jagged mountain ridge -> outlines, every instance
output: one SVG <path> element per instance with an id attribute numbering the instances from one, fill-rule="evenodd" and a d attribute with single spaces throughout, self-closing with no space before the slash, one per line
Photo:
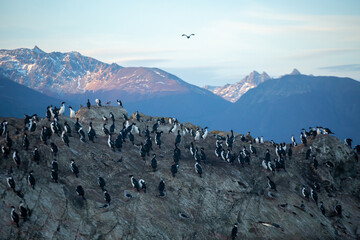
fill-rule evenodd
<path id="1" fill-rule="evenodd" d="M 240 81 L 233 84 L 227 84 L 221 87 L 208 86 L 204 86 L 203 88 L 213 92 L 214 93 L 229 101 L 234 103 L 235 102 L 243 95 L 249 90 L 256 87 L 261 83 L 271 79 L 271 77 L 265 72 L 261 73 L 260 75 L 257 71 L 253 71 L 248 75 Z"/>
<path id="2" fill-rule="evenodd" d="M 160 69 L 154 68 L 132 67 L 125 68 L 115 64 L 107 64 L 89 57 L 84 56 L 77 52 L 72 52 L 64 53 L 56 52 L 46 53 L 36 46 L 32 49 L 23 48 L 12 50 L 0 50 L 0 73 L 14 81 L 49 95 L 54 94 L 62 95 L 67 94 L 79 94 L 88 91 L 100 91 L 121 90 L 129 93 L 144 94 L 150 94 L 166 92 L 181 93 L 192 91 L 200 92 L 202 94 L 209 94 L 205 90 L 187 83 L 179 78 Z"/>
<path id="3" fill-rule="evenodd" d="M 308 140 L 320 164 L 316 172 L 304 158 L 308 148 L 301 145 L 293 148 L 293 159 L 286 162 L 287 171 L 272 172 L 262 172 L 261 161 L 266 149 L 270 149 L 271 157 L 275 156 L 274 148 L 269 141 L 262 144 L 254 144 L 258 151 L 258 156 L 252 155 L 251 164 L 242 168 L 237 162 L 233 165 L 216 158 L 213 151 L 216 139 L 210 134 L 206 140 L 195 142 L 195 146 L 204 147 L 208 160 L 208 164 L 202 164 L 204 172 L 201 179 L 194 171 L 195 161 L 189 152 L 188 147 L 193 138 L 188 135 L 184 136 L 179 146 L 182 153 L 179 170 L 175 178 L 171 176 L 170 170 L 175 134 L 168 134 L 169 124 L 161 125 L 163 145 L 160 149 L 152 144 L 158 159 L 158 171 L 152 172 L 149 160 L 144 164 L 137 147 L 126 141 L 121 152 L 110 150 L 106 143 L 106 138 L 100 130 L 103 122 L 102 115 L 114 112 L 117 129 L 122 126 L 122 114 L 128 114 L 125 109 L 117 107 L 90 107 L 92 109 L 82 108 L 76 114 L 85 130 L 91 120 L 98 134 L 95 143 L 81 143 L 77 134 L 73 133 L 68 147 L 55 135 L 50 138 L 59 148 L 57 158 L 59 165 L 59 183 L 51 182 L 50 175 L 52 156 L 49 146 L 40 143 L 39 134 L 41 126 L 49 126 L 49 122 L 45 119 L 40 120 L 38 128 L 35 132 L 28 132 L 31 150 L 35 145 L 39 147 L 41 158 L 39 166 L 31 160 L 32 152 L 23 150 L 21 144 L 23 119 L 7 119 L 11 137 L 14 141 L 13 150 L 18 150 L 22 161 L 18 170 L 10 159 L 0 162 L 1 169 L 0 173 L 1 181 L 0 235 L 5 239 L 70 239 L 75 238 L 83 239 L 229 239 L 233 223 L 239 222 L 238 239 L 267 237 L 275 239 L 286 238 L 306 239 L 345 238 L 358 238 L 360 234 L 357 224 L 359 220 L 359 210 L 357 204 L 359 197 L 359 164 L 356 153 L 333 136 L 321 135 Z M 301 197 L 301 185 L 309 187 L 314 181 L 319 181 L 322 187 L 317 193 L 326 208 L 325 217 L 320 211 L 313 200 L 307 201 Z M 10 206 L 16 206 L 16 210 L 21 199 L 29 208 L 32 214 L 27 221 L 20 220 L 20 228 L 12 224 L 10 218 Z M 104 203 L 102 191 L 97 184 L 98 175 L 105 177 L 106 187 L 112 198 L 110 207 L 106 209 L 100 208 Z M 17 190 L 22 192 L 23 198 L 6 188 L 6 171 L 12 166 Z M 138 193 L 132 188 L 129 177 L 131 173 L 138 179 L 143 178 L 147 184 L 147 192 Z M 132 115 L 130 122 L 135 122 L 142 131 L 146 125 L 152 125 L 158 119 L 142 115 L 139 123 Z M 268 199 L 266 175 L 270 177 L 277 185 L 276 199 Z M 156 196 L 158 192 L 157 187 L 161 177 L 166 183 L 166 197 L 162 199 Z M 249 143 L 240 142 L 237 132 L 233 148 L 235 154 L 245 146 L 249 149 Z M 36 180 L 35 189 L 31 189 L 26 182 L 26 176 L 31 169 Z M 80 169 L 78 179 L 71 173 L 69 165 L 72 157 Z M 84 187 L 86 200 L 77 197 L 75 187 L 80 184 Z M 333 208 L 335 204 L 341 204 L 343 208 L 342 217 L 335 216 Z M 74 120 L 61 116 L 59 121 L 62 125 L 66 120 L 73 128 Z M 123 197 L 124 189 L 136 197 L 128 201 Z M 135 135 L 136 146 L 145 141 L 143 136 Z M 323 163 L 329 160 L 333 161 L 334 167 L 331 171 Z M 278 224 L 276 228 L 261 224 L 259 221 Z M 304 200 L 305 210 L 300 209 L 301 200 Z M 4 139 L 0 137 L 0 145 L 4 145 Z M 224 137 L 227 132 L 216 132 Z"/>

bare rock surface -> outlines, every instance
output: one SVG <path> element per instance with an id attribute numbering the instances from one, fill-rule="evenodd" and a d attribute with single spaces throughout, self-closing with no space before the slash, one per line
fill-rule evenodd
<path id="1" fill-rule="evenodd" d="M 116 127 L 114 139 L 122 128 L 123 120 L 122 114 L 128 114 L 122 107 L 100 107 L 82 108 L 76 114 L 86 133 L 91 120 L 98 135 L 94 142 L 81 143 L 77 133 L 73 132 L 70 138 L 70 147 L 66 146 L 58 136 L 53 135 L 46 145 L 40 142 L 40 134 L 41 126 L 50 126 L 48 119 L 41 119 L 35 132 L 28 132 L 31 147 L 27 151 L 22 147 L 23 119 L 8 118 L 8 128 L 13 144 L 10 155 L 6 158 L 1 155 L 0 168 L 0 239 L 230 239 L 231 229 L 236 221 L 239 225 L 238 239 L 359 239 L 360 225 L 359 193 L 360 185 L 358 155 L 338 139 L 328 135 L 321 135 L 309 140 L 307 146 L 300 145 L 293 148 L 293 157 L 286 159 L 286 171 L 265 172 L 261 165 L 266 149 L 270 149 L 271 159 L 275 159 L 275 150 L 273 144 L 267 141 L 263 144 L 254 144 L 257 150 L 257 156 L 251 155 L 250 165 L 240 166 L 237 161 L 232 165 L 216 157 L 214 153 L 216 138 L 210 133 L 206 139 L 195 142 L 189 134 L 184 135 L 179 146 L 182 156 L 176 178 L 172 177 L 170 170 L 173 160 L 173 151 L 176 134 L 168 132 L 171 127 L 166 117 L 166 124 L 159 126 L 159 131 L 163 131 L 161 149 L 154 144 L 155 135 L 151 133 L 153 148 L 145 162 L 140 158 L 139 145 L 145 141 L 144 132 L 145 126 L 149 126 L 150 131 L 158 118 L 140 114 L 140 122 L 129 116 L 130 125 L 133 121 L 139 127 L 141 136 L 135 134 L 135 146 L 127 139 L 121 151 L 112 151 L 107 145 L 107 137 L 102 133 L 103 115 L 109 116 L 110 111 L 114 114 Z M 194 170 L 195 159 L 190 155 L 189 146 L 192 141 L 197 148 L 204 147 L 208 162 L 202 164 L 203 174 L 201 179 Z M 319 200 L 323 202 L 326 212 L 324 216 L 313 200 L 305 200 L 301 194 L 301 189 L 304 184 L 309 191 L 314 182 L 318 182 L 321 187 L 317 193 Z M 27 220 L 20 219 L 19 228 L 12 222 L 10 216 L 11 206 L 15 206 L 17 214 L 20 200 L 26 204 L 31 213 Z M 107 208 L 101 208 L 105 203 L 102 190 L 97 183 L 98 176 L 102 176 L 106 182 L 106 188 L 111 196 L 111 205 Z M 146 193 L 132 188 L 129 175 L 133 175 L 137 180 L 144 179 L 147 185 Z M 52 182 L 50 176 L 52 159 L 57 159 L 59 166 L 59 183 Z M 311 160 L 305 160 L 305 155 L 310 145 L 314 153 L 320 166 L 315 170 L 311 165 Z M 266 175 L 276 183 L 277 192 L 271 191 L 275 198 L 269 199 Z M 237 155 L 244 145 L 249 150 L 249 143 L 241 142 L 237 136 L 232 151 Z M 158 184 L 161 178 L 166 182 L 166 198 L 159 198 Z M 39 148 L 41 158 L 39 166 L 32 160 L 32 151 L 35 145 Z M 17 194 L 7 187 L 6 178 L 11 175 L 15 179 Z M 20 168 L 16 167 L 12 159 L 12 153 L 18 149 L 21 160 Z M 78 179 L 70 170 L 70 159 L 74 159 L 79 168 Z M 35 190 L 27 184 L 28 173 L 32 170 L 36 181 Z M 157 153 L 158 167 L 157 171 L 153 172 L 150 163 L 153 153 Z M 82 185 L 85 191 L 85 200 L 77 196 L 75 189 L 77 185 Z M 73 129 L 75 120 L 60 115 L 59 123 L 67 121 Z M 57 156 L 52 155 L 49 142 L 55 143 L 59 149 Z M 335 204 L 340 204 L 343 210 L 341 216 L 335 215 L 334 208 Z M 129 200 L 124 197 L 125 190 L 135 197 Z M 330 160 L 335 167 L 329 168 L 324 164 Z M 5 137 L 0 137 L 0 146 L 5 145 Z M 304 201 L 305 209 L 300 209 L 301 201 Z M 7 173 L 12 166 L 13 173 Z M 189 123 L 189 127 L 197 128 Z"/>

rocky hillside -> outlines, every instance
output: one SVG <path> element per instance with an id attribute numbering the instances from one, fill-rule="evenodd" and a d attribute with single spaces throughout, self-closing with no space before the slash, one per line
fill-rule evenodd
<path id="1" fill-rule="evenodd" d="M 235 102 L 243 95 L 249 90 L 256 87 L 261 83 L 267 80 L 271 79 L 271 78 L 268 74 L 264 72 L 260 75 L 257 71 L 253 71 L 243 79 L 240 81 L 233 84 L 227 84 L 221 87 L 205 86 L 203 87 L 206 89 L 218 95 L 231 102 Z"/>
<path id="2" fill-rule="evenodd" d="M 216 139 L 213 134 L 226 136 L 227 132 L 212 132 L 206 139 L 195 142 L 195 146 L 204 148 L 208 163 L 201 163 L 203 170 L 202 179 L 195 172 L 194 167 L 195 161 L 188 149 L 193 137 L 188 134 L 182 137 L 179 147 L 181 151 L 181 159 L 176 177 L 172 177 L 170 170 L 173 160 L 175 135 L 168 132 L 171 126 L 166 119 L 166 123 L 159 126 L 163 133 L 161 137 L 163 143 L 159 149 L 152 140 L 153 148 L 145 162 L 141 159 L 138 146 L 146 140 L 143 131 L 147 125 L 151 128 L 158 118 L 141 115 L 139 122 L 132 116 L 129 123 L 134 122 L 141 129 L 141 136 L 135 134 L 135 147 L 127 138 L 121 150 L 112 151 L 107 145 L 107 137 L 102 133 L 103 115 L 109 116 L 110 111 L 115 115 L 116 134 L 122 129 L 123 114 L 127 115 L 126 109 L 118 107 L 94 107 L 90 109 L 82 108 L 75 114 L 86 131 L 91 120 L 98 136 L 93 144 L 86 136 L 86 143 L 80 142 L 78 134 L 73 132 L 68 147 L 62 141 L 60 137 L 53 135 L 49 141 L 56 144 L 59 150 L 56 156 L 51 153 L 50 146 L 40 142 L 40 130 L 42 126 L 50 126 L 48 119 L 40 119 L 37 128 L 34 132 L 27 131 L 30 142 L 29 151 L 22 148 L 23 126 L 23 119 L 7 118 L 9 135 L 13 142 L 9 156 L 0 159 L 0 205 L 0 239 L 229 239 L 233 225 L 237 222 L 239 227 L 237 239 L 251 238 L 268 239 L 360 239 L 359 224 L 360 220 L 359 197 L 360 184 L 358 155 L 338 139 L 328 135 L 320 135 L 313 139 L 308 138 L 308 146 L 300 145 L 294 147 L 292 159 L 286 159 L 286 171 L 282 170 L 274 172 L 265 171 L 261 165 L 266 149 L 270 149 L 271 159 L 275 158 L 275 147 L 269 142 L 254 144 L 258 155 L 251 155 L 250 165 L 240 166 L 238 162 L 230 164 L 216 157 L 214 153 Z M 323 215 L 313 200 L 305 200 L 301 194 L 301 189 L 304 184 L 309 191 L 314 182 L 319 183 L 318 197 L 324 204 L 327 213 Z M 19 228 L 12 222 L 10 216 L 11 206 L 15 206 L 17 214 L 20 201 L 26 204 L 31 213 L 27 220 L 20 219 Z M 111 205 L 107 208 L 101 208 L 105 203 L 102 190 L 97 183 L 98 176 L 102 176 L 106 182 L 106 187 L 111 197 Z M 132 188 L 129 175 L 133 175 L 137 180 L 144 179 L 147 185 L 146 193 Z M 317 169 L 312 168 L 310 160 L 305 160 L 305 154 L 311 145 L 319 164 Z M 50 179 L 52 159 L 57 159 L 59 180 L 57 184 Z M 237 155 L 244 145 L 249 149 L 249 143 L 240 141 L 239 134 L 235 134 L 233 152 Z M 74 159 L 79 168 L 78 179 L 70 170 L 70 159 Z M 153 153 L 157 154 L 158 168 L 154 173 L 149 162 Z M 165 198 L 159 197 L 158 187 L 161 177 L 165 182 Z M 19 151 L 21 162 L 18 169 L 11 158 L 15 150 Z M 26 179 L 31 170 L 36 181 L 34 190 L 28 185 Z M 8 188 L 6 178 L 11 175 L 14 179 L 16 184 L 15 192 Z M 40 161 L 37 165 L 32 159 L 34 146 L 38 147 L 40 154 Z M 267 182 L 267 175 L 276 183 L 277 192 L 269 190 Z M 60 125 L 67 121 L 74 131 L 74 119 L 60 116 Z M 80 184 L 85 192 L 85 200 L 78 197 L 75 189 Z M 334 205 L 342 205 L 342 213 L 338 216 L 334 211 Z M 330 169 L 323 164 L 330 160 L 335 166 Z M 133 195 L 132 200 L 124 197 L 124 190 Z M 5 145 L 5 138 L 1 137 L 0 146 Z M 269 191 L 273 194 L 275 198 L 268 198 Z M 197 128 L 189 123 L 186 127 Z M 300 208 L 302 200 L 306 207 Z M 114 133 L 113 141 L 118 136 Z"/>

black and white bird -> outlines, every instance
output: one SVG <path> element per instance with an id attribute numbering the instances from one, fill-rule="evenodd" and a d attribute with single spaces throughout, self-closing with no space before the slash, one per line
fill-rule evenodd
<path id="1" fill-rule="evenodd" d="M 202 177 L 202 173 L 203 171 L 201 166 L 197 161 L 194 166 L 195 166 L 195 170 L 197 174 L 198 174 L 200 178 Z"/>
<path id="2" fill-rule="evenodd" d="M 128 176 L 130 177 L 131 183 L 134 189 L 135 188 L 139 193 L 140 189 L 139 182 L 135 179 L 133 175 Z"/>
<path id="3" fill-rule="evenodd" d="M 314 200 L 317 206 L 318 203 L 318 197 L 316 192 L 312 189 L 310 191 L 310 195 L 313 200 Z"/>
<path id="4" fill-rule="evenodd" d="M 52 154 L 54 155 L 52 156 L 57 156 L 58 151 L 58 147 L 54 144 L 56 143 L 51 142 L 50 145 Z"/>
<path id="5" fill-rule="evenodd" d="M 312 146 L 310 146 L 306 153 L 306 158 L 305 158 L 307 161 L 312 154 Z"/>
<path id="6" fill-rule="evenodd" d="M 28 176 L 27 179 L 28 184 L 32 187 L 33 190 L 35 187 L 35 179 L 33 175 L 33 171 L 30 171 Z"/>
<path id="7" fill-rule="evenodd" d="M 231 239 L 234 240 L 235 240 L 236 236 L 237 238 L 238 231 L 238 227 L 237 223 L 235 223 L 232 229 L 231 234 Z"/>
<path id="8" fill-rule="evenodd" d="M 325 215 L 326 211 L 324 205 L 323 207 L 323 203 L 324 202 L 320 201 L 320 205 L 319 208 L 323 215 Z"/>
<path id="9" fill-rule="evenodd" d="M 37 163 L 38 165 L 40 161 L 40 154 L 38 149 L 35 145 L 33 152 L 33 161 Z"/>
<path id="10" fill-rule="evenodd" d="M 70 116 L 70 118 L 75 118 L 75 111 L 73 110 L 71 106 L 69 106 Z"/>
<path id="11" fill-rule="evenodd" d="M 75 121 L 74 127 L 75 131 L 79 133 L 79 131 L 82 127 L 80 123 L 79 122 L 79 118 L 76 118 L 76 123 Z"/>
<path id="12" fill-rule="evenodd" d="M 58 164 L 56 159 L 55 158 L 52 162 L 52 170 L 55 170 L 53 171 L 58 172 Z"/>
<path id="13" fill-rule="evenodd" d="M 205 127 L 204 130 L 204 132 L 202 136 L 201 135 L 202 139 L 204 139 L 205 140 L 208 134 L 208 127 Z"/>
<path id="14" fill-rule="evenodd" d="M 85 133 L 82 128 L 81 126 L 79 130 L 78 131 L 78 132 L 80 136 L 80 141 L 84 143 L 86 143 L 85 137 Z"/>
<path id="15" fill-rule="evenodd" d="M 159 196 L 164 196 L 165 194 L 164 195 L 165 187 L 165 182 L 162 178 L 161 180 L 158 187 L 159 192 Z"/>
<path id="16" fill-rule="evenodd" d="M 65 129 L 62 133 L 61 137 L 63 142 L 69 147 L 69 137 L 67 135 Z"/>
<path id="17" fill-rule="evenodd" d="M 102 129 L 103 133 L 106 135 L 111 135 L 109 131 L 106 127 L 106 125 L 108 124 L 104 123 Z"/>
<path id="18" fill-rule="evenodd" d="M 157 162 L 156 155 L 154 152 L 153 157 L 151 161 L 151 166 L 154 172 L 156 171 L 157 167 Z"/>
<path id="19" fill-rule="evenodd" d="M 58 172 L 53 169 L 51 171 L 51 179 L 56 183 L 58 183 Z"/>
<path id="20" fill-rule="evenodd" d="M 11 206 L 11 217 L 12 221 L 16 224 L 17 227 L 19 227 L 19 216 L 15 211 L 15 207 L 13 206 Z"/>
<path id="21" fill-rule="evenodd" d="M 17 150 L 15 150 L 15 152 L 13 154 L 13 160 L 17 168 L 19 168 L 20 164 L 21 164 L 21 160 L 19 154 Z"/>
<path id="22" fill-rule="evenodd" d="M 22 141 L 22 145 L 24 149 L 25 147 L 26 152 L 28 149 L 30 144 L 27 133 L 24 133 Z"/>
<path id="23" fill-rule="evenodd" d="M 76 188 L 76 191 L 78 196 L 83 198 L 83 200 L 85 200 L 85 196 L 84 198 L 85 193 L 83 187 L 80 185 L 79 184 Z"/>
<path id="24" fill-rule="evenodd" d="M 103 193 L 104 197 L 105 202 L 106 200 L 107 206 L 106 207 L 110 206 L 111 199 L 110 195 L 106 189 L 105 189 Z"/>
<path id="25" fill-rule="evenodd" d="M 175 140 L 175 144 L 180 144 L 181 140 L 180 130 L 179 129 Z"/>
<path id="26" fill-rule="evenodd" d="M 98 180 L 98 185 L 101 187 L 102 191 L 105 191 L 106 181 L 105 183 L 104 177 L 103 179 L 100 175 L 97 180 Z"/>
<path id="27" fill-rule="evenodd" d="M 67 136 L 71 136 L 71 132 L 72 133 L 70 125 L 66 122 L 68 121 L 65 121 L 64 124 L 64 131 L 69 135 Z"/>
<path id="28" fill-rule="evenodd" d="M 146 184 L 144 179 L 140 179 L 139 182 L 139 188 L 144 191 L 145 194 L 146 192 Z"/>
<path id="29" fill-rule="evenodd" d="M 251 153 L 255 155 L 256 156 L 257 156 L 257 152 L 255 147 L 250 143 L 250 149 Z"/>
<path id="30" fill-rule="evenodd" d="M 24 221 L 24 223 L 27 219 L 28 215 L 28 209 L 22 201 L 20 201 L 19 210 L 20 216 Z"/>
<path id="31" fill-rule="evenodd" d="M 177 172 L 178 172 L 179 165 L 176 163 L 175 163 L 171 165 L 171 172 L 173 177 L 175 177 Z"/>
<path id="32" fill-rule="evenodd" d="M 269 188 L 274 190 L 277 191 L 276 186 L 276 184 L 268 177 L 270 176 L 267 176 L 268 182 L 268 184 Z"/>
<path id="33" fill-rule="evenodd" d="M 77 178 L 78 178 L 79 170 L 77 165 L 76 165 L 74 160 L 72 159 L 71 158 L 70 168 L 72 172 L 75 176 Z"/>
<path id="34" fill-rule="evenodd" d="M 191 35 L 183 34 L 181 35 L 184 36 L 188 38 L 189 39 L 191 38 L 189 37 L 196 35 L 194 34 L 189 34 Z"/>
<path id="35" fill-rule="evenodd" d="M 15 193 L 15 185 L 16 187 L 15 183 L 15 179 L 14 181 L 13 177 L 9 176 L 11 177 L 7 177 L 7 184 L 9 188 L 11 188 Z"/>
<path id="36" fill-rule="evenodd" d="M 88 137 L 91 142 L 94 142 L 94 138 L 96 137 L 96 133 L 92 125 L 92 122 L 89 123 Z"/>
<path id="37" fill-rule="evenodd" d="M 99 99 L 95 99 L 95 102 L 99 108 L 100 107 L 103 106 L 101 104 L 101 100 Z"/>
<path id="38" fill-rule="evenodd" d="M 302 192 L 302 196 L 307 200 L 309 200 L 309 193 L 306 189 L 304 185 L 303 186 L 301 192 Z"/>
<path id="39" fill-rule="evenodd" d="M 90 101 L 89 100 L 88 98 L 87 101 L 87 108 L 90 109 L 91 105 Z"/>
<path id="40" fill-rule="evenodd" d="M 121 107 L 123 107 L 122 102 L 121 100 L 117 100 L 118 105 Z"/>
<path id="41" fill-rule="evenodd" d="M 348 138 L 344 139 L 344 141 L 345 145 L 349 146 L 351 149 L 352 145 L 352 142 L 353 140 L 349 138 Z"/>

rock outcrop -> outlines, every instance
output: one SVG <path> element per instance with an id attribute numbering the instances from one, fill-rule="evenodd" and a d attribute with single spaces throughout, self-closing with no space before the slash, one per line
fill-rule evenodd
<path id="1" fill-rule="evenodd" d="M 214 153 L 216 138 L 210 133 L 206 139 L 193 143 L 196 147 L 205 149 L 208 162 L 202 164 L 203 174 L 201 179 L 194 170 L 195 161 L 189 151 L 189 145 L 194 139 L 188 134 L 183 137 L 179 146 L 182 156 L 176 178 L 171 177 L 170 167 L 173 161 L 173 151 L 176 134 L 168 133 L 171 125 L 167 123 L 159 126 L 163 133 L 161 138 L 163 143 L 160 149 L 153 143 L 153 149 L 143 162 L 139 153 L 139 146 L 145 139 L 143 131 L 146 125 L 151 129 L 157 118 L 141 115 L 140 122 L 131 117 L 141 131 L 141 136 L 135 134 L 135 147 L 128 139 L 123 144 L 122 151 L 112 151 L 107 145 L 107 138 L 101 131 L 103 114 L 109 117 L 110 110 L 114 115 L 116 127 L 114 140 L 122 127 L 123 119 L 122 114 L 127 114 L 125 109 L 118 107 L 93 107 L 89 110 L 83 107 L 76 114 L 86 131 L 91 120 L 98 135 L 94 142 L 81 143 L 78 134 L 73 131 L 68 148 L 59 137 L 54 134 L 49 141 L 55 143 L 60 150 L 54 157 L 49 146 L 41 143 L 39 138 L 41 126 L 50 126 L 48 119 L 40 119 L 36 132 L 28 132 L 31 147 L 26 151 L 22 146 L 23 119 L 7 119 L 10 136 L 13 141 L 11 153 L 7 158 L 1 157 L 0 164 L 0 239 L 230 239 L 231 228 L 235 222 L 239 223 L 238 239 L 360 239 L 359 224 L 360 220 L 359 199 L 360 184 L 358 155 L 350 148 L 334 137 L 327 135 L 320 135 L 313 139 L 309 139 L 307 147 L 300 145 L 293 148 L 293 158 L 286 160 L 286 171 L 264 172 L 261 165 L 266 149 L 270 149 L 271 159 L 275 159 L 275 152 L 272 143 L 254 144 L 257 150 L 257 156 L 251 155 L 251 163 L 243 168 L 236 162 L 232 165 L 216 157 Z M 316 181 L 322 187 L 317 193 L 319 201 L 323 201 L 326 212 L 324 216 L 314 201 L 302 199 L 301 190 L 303 184 L 308 189 Z M 20 220 L 19 229 L 12 222 L 10 216 L 11 206 L 16 206 L 17 213 L 20 201 L 24 201 L 32 214 L 26 221 Z M 111 196 L 111 205 L 107 208 L 101 208 L 105 203 L 102 190 L 97 183 L 97 176 L 102 176 L 106 182 L 106 188 Z M 147 185 L 147 192 L 138 192 L 132 188 L 129 175 L 133 175 L 137 180 L 144 179 Z M 52 182 L 50 177 L 51 162 L 55 157 L 59 165 L 59 183 Z M 318 170 L 313 168 L 310 160 L 305 160 L 305 155 L 309 145 L 313 147 L 313 153 L 319 162 Z M 271 191 L 275 198 L 269 199 L 266 175 L 270 177 L 277 185 L 277 192 Z M 249 150 L 249 143 L 241 142 L 237 136 L 233 146 L 233 153 L 237 154 L 245 145 Z M 39 148 L 41 158 L 39 165 L 32 161 L 32 150 L 35 145 Z M 17 194 L 8 188 L 5 178 L 10 175 L 15 179 Z M 159 198 L 158 184 L 161 178 L 165 181 L 166 198 Z M 22 162 L 17 169 L 11 158 L 14 150 L 18 150 Z M 35 189 L 31 188 L 26 181 L 28 173 L 32 170 L 36 180 Z M 153 172 L 150 164 L 152 152 L 157 154 L 158 170 Z M 70 159 L 74 159 L 79 168 L 78 179 L 70 170 Z M 77 185 L 83 185 L 86 201 L 77 196 L 75 189 Z M 73 129 L 75 120 L 60 116 L 59 123 L 67 121 Z M 340 217 L 333 212 L 335 204 L 340 204 L 343 210 Z M 133 199 L 124 199 L 124 190 L 133 195 Z M 335 166 L 330 169 L 323 164 L 330 160 Z M 0 137 L 0 146 L 5 145 L 5 139 Z M 13 174 L 7 173 L 12 166 Z M 300 207 L 302 200 L 306 208 Z M 226 136 L 226 132 L 217 134 Z M 152 132 L 151 137 L 156 138 Z"/>

